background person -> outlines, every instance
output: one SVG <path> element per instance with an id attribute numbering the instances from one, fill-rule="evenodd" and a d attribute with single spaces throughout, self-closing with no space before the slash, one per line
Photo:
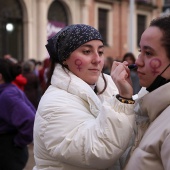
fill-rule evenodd
<path id="1" fill-rule="evenodd" d="M 139 78 L 137 74 L 137 66 L 135 69 L 131 69 L 130 71 L 131 81 L 132 79 L 133 93 L 134 95 L 138 93 L 140 91 L 141 87 L 139 83 Z M 128 52 L 124 54 L 122 62 L 123 61 L 127 61 L 128 63 L 128 65 L 135 64 L 136 59 L 135 58 L 134 54 L 130 52 Z"/>
<path id="2" fill-rule="evenodd" d="M 50 63 L 50 62 L 49 58 L 45 58 L 42 63 L 42 65 L 41 70 L 40 68 L 38 74 L 41 90 L 41 94 L 43 94 L 46 89 L 47 83 L 47 78 L 48 70 Z"/>
<path id="3" fill-rule="evenodd" d="M 149 170 L 153 169 L 158 170 L 169 170 L 170 168 L 170 114 L 170 60 L 170 16 L 156 18 L 151 21 L 150 25 L 144 32 L 141 37 L 140 44 L 140 53 L 136 63 L 138 66 L 138 71 L 139 79 L 141 86 L 145 87 L 139 92 L 138 96 L 140 97 L 136 103 L 135 109 L 137 116 L 136 123 L 137 121 L 137 131 L 135 143 L 136 148 L 133 152 L 124 170 L 133 170 L 131 169 L 140 170 Z"/>
<path id="4" fill-rule="evenodd" d="M 22 73 L 16 76 L 16 77 L 12 82 L 12 84 L 16 85 L 20 90 L 24 91 L 24 88 L 27 83 L 27 79 L 22 75 Z M 19 65 L 18 61 L 9 54 L 7 54 L 3 56 L 4 59 L 9 61 L 10 62 L 14 64 L 17 64 L 18 63 Z"/>
<path id="5" fill-rule="evenodd" d="M 26 95 L 29 100 L 33 105 L 35 108 L 36 109 L 37 109 L 40 98 L 40 84 L 38 76 L 34 73 L 34 64 L 33 62 L 28 60 L 29 61 L 25 61 L 22 65 L 22 72 L 23 76 L 27 79 L 27 84 L 25 86 L 24 91 Z"/>
<path id="6" fill-rule="evenodd" d="M 113 62 L 114 61 L 112 57 L 109 56 L 104 59 L 104 64 L 102 72 L 106 74 L 110 75 Z"/>
<path id="7" fill-rule="evenodd" d="M 25 95 L 23 91 L 22 91 L 16 86 L 11 83 L 21 72 L 21 65 L 14 64 L 5 59 L 0 59 L 0 170 L 23 170 L 27 162 L 28 158 L 28 151 L 27 146 L 32 142 L 33 138 L 33 128 L 35 113 L 35 109 L 29 101 Z"/>

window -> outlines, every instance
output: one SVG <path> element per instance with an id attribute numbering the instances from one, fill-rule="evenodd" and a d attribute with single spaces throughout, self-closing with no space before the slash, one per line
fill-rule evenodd
<path id="1" fill-rule="evenodd" d="M 170 8 L 170 0 L 165 0 L 164 2 L 163 11 L 166 15 L 166 13 L 169 14 Z"/>
<path id="2" fill-rule="evenodd" d="M 98 29 L 101 34 L 103 38 L 105 46 L 106 45 L 108 45 L 107 33 L 108 27 L 108 22 L 107 24 L 108 20 L 107 22 L 108 14 L 108 10 L 106 9 L 99 8 L 98 11 L 98 15 L 99 13 L 98 18 Z"/>
<path id="3" fill-rule="evenodd" d="M 95 26 L 100 32 L 104 40 L 104 44 L 108 46 L 113 46 L 113 19 L 114 21 L 113 16 L 113 10 L 112 3 L 108 4 L 104 3 L 96 3 L 95 6 Z"/>
<path id="4" fill-rule="evenodd" d="M 23 46 L 24 48 L 23 41 L 23 13 L 21 5 L 19 1 L 20 0 L 12 0 L 14 1 L 8 0 L 4 0 L 6 1 L 0 1 L 0 56 L 2 56 L 6 54 L 10 54 L 19 61 L 22 61 L 23 59 Z"/>
<path id="5" fill-rule="evenodd" d="M 152 3 L 152 0 L 136 0 L 137 3 L 146 3 L 147 4 Z"/>
<path id="6" fill-rule="evenodd" d="M 165 0 L 165 5 L 170 5 L 170 0 Z"/>
<path id="7" fill-rule="evenodd" d="M 68 24 L 68 20 L 66 10 L 62 3 L 56 0 L 51 4 L 51 5 L 48 12 L 48 20 L 51 21 L 56 21 L 60 22 L 65 23 L 66 26 Z"/>
<path id="8" fill-rule="evenodd" d="M 140 39 L 142 34 L 144 31 L 146 27 L 146 15 L 138 14 L 137 17 L 137 46 L 139 46 Z"/>
<path id="9" fill-rule="evenodd" d="M 47 39 L 51 38 L 54 35 L 58 32 L 64 27 L 68 25 L 68 19 L 66 10 L 64 5 L 60 2 L 56 0 L 51 4 L 51 5 L 48 12 L 48 17 L 47 34 Z"/>

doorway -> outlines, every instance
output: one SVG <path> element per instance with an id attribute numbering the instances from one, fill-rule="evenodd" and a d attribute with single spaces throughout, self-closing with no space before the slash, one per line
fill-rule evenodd
<path id="1" fill-rule="evenodd" d="M 23 59 L 23 20 L 22 22 L 23 14 L 22 9 L 20 4 L 18 0 L 7 0 L 3 1 L 0 1 L 0 57 L 2 57 L 6 54 L 10 54 L 11 55 L 19 61 L 22 61 Z"/>

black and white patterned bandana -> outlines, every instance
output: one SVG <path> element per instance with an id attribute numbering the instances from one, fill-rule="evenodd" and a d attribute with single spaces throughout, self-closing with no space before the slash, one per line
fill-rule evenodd
<path id="1" fill-rule="evenodd" d="M 85 43 L 90 41 L 93 40 L 100 40 L 103 42 L 102 36 L 101 35 L 98 30 L 97 30 L 91 26 L 83 24 L 74 24 L 76 25 L 72 25 L 65 27 L 62 29 L 54 36 L 48 40 L 48 44 L 46 46 L 47 49 L 51 58 L 57 62 L 61 63 L 66 59 L 67 59 L 72 52 Z"/>

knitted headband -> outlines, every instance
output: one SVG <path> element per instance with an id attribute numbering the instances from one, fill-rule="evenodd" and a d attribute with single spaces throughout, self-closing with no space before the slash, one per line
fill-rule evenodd
<path id="1" fill-rule="evenodd" d="M 54 36 L 48 40 L 48 44 L 46 46 L 47 49 L 51 58 L 56 61 L 60 63 L 61 63 L 66 59 L 67 59 L 72 52 L 85 43 L 90 41 L 93 40 L 100 40 L 103 42 L 102 36 L 100 34 L 96 29 L 91 26 L 82 24 L 75 24 L 77 25 L 72 25 L 65 27 L 62 29 Z"/>

